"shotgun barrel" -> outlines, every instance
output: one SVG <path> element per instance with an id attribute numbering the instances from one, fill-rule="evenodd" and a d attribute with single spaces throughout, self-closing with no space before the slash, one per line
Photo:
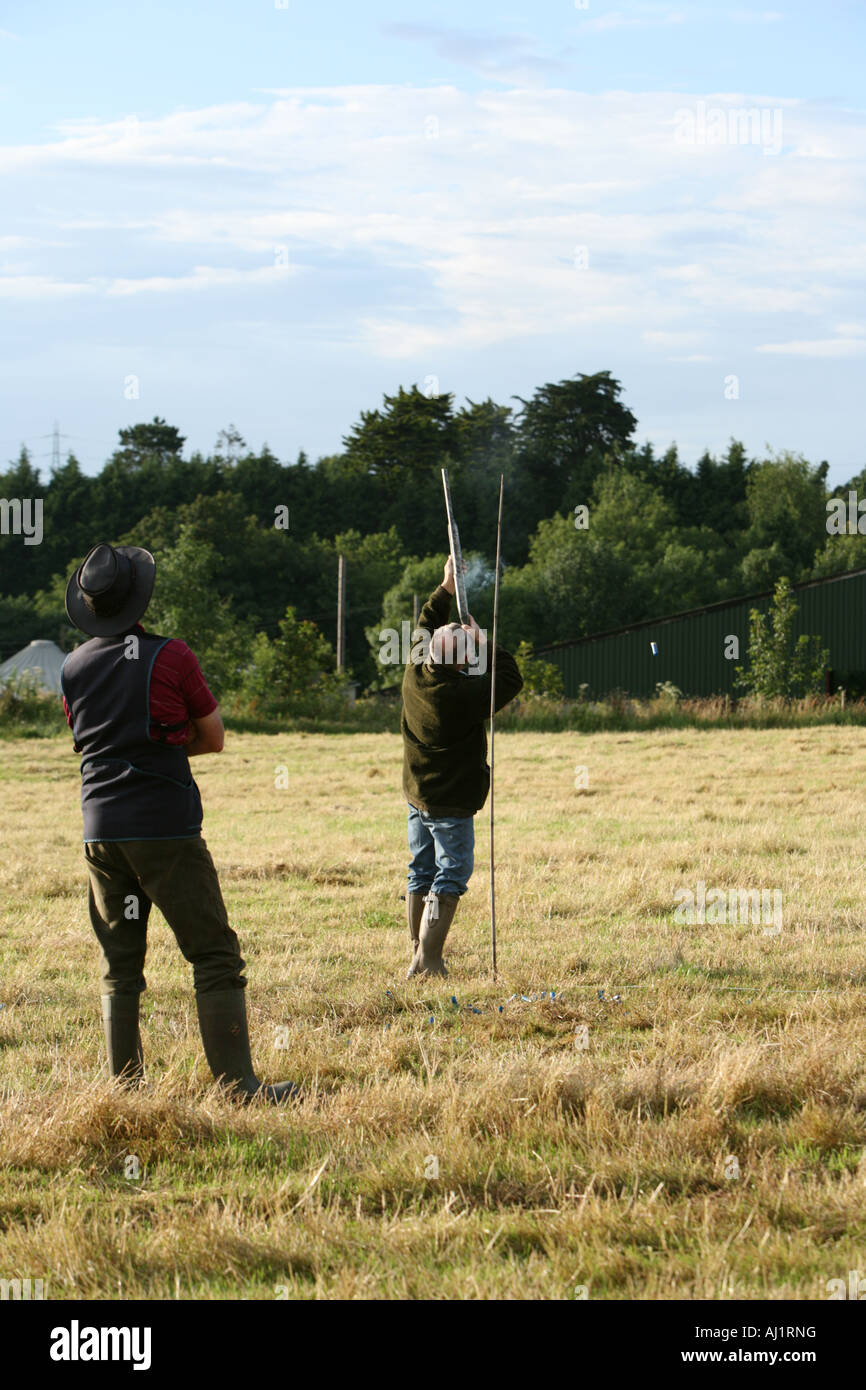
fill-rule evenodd
<path id="1" fill-rule="evenodd" d="M 466 592 L 459 532 L 454 518 L 447 469 L 442 468 L 442 473 L 447 519 L 450 551 L 454 573 L 455 591 L 459 620 L 462 625 L 469 622 L 469 611 Z"/>

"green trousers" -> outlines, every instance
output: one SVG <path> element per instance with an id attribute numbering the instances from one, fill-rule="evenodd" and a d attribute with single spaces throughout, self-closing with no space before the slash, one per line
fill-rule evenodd
<path id="1" fill-rule="evenodd" d="M 193 968 L 195 990 L 204 993 L 246 986 L 238 938 L 230 927 L 214 863 L 203 839 L 199 836 L 186 839 L 97 842 L 84 844 L 89 877 L 89 915 L 102 952 L 103 995 L 134 995 L 146 989 L 144 973 L 148 917 L 154 903 L 172 928 L 182 953 Z"/>

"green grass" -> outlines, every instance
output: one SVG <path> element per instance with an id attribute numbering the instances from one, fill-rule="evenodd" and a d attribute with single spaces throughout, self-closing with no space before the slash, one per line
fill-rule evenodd
<path id="1" fill-rule="evenodd" d="M 817 696 L 794 700 L 731 699 L 725 696 L 675 699 L 662 695 L 646 700 L 615 693 L 602 700 L 554 698 L 524 693 L 496 717 L 501 731 L 547 733 L 619 733 L 700 729 L 790 729 L 827 726 L 866 727 L 866 700 L 849 700 L 843 705 L 841 696 Z M 384 696 L 361 698 L 340 715 L 267 717 L 255 715 L 230 697 L 221 704 L 226 726 L 235 734 L 279 735 L 283 733 L 328 734 L 399 733 L 401 706 L 397 689 Z M 54 736 L 65 727 L 64 715 L 56 697 L 12 690 L 0 691 L 0 740 Z"/>
<path id="2" fill-rule="evenodd" d="M 866 735 L 856 726 L 775 730 L 688 729 L 587 735 L 505 732 L 497 745 L 498 916 L 501 978 L 493 982 L 488 965 L 486 815 L 478 817 L 477 871 L 448 943 L 449 981 L 407 983 L 402 894 L 407 856 L 398 739 L 391 734 L 232 734 L 224 755 L 197 761 L 208 838 L 246 959 L 253 1049 L 263 1078 L 298 1077 L 307 1097 L 286 1112 L 231 1106 L 212 1087 L 199 1049 L 189 971 L 159 915 L 152 920 L 142 1025 L 149 1083 L 141 1093 L 120 1093 L 103 1075 L 97 952 L 87 920 L 75 763 L 67 736 L 4 743 L 0 777 L 6 832 L 0 879 L 0 1277 L 44 1279 L 53 1298 L 569 1298 L 584 1284 L 594 1299 L 826 1298 L 826 1282 L 863 1266 L 866 1225 L 866 885 L 861 868 L 866 779 Z M 710 886 L 781 888 L 785 923 L 778 938 L 748 924 L 686 925 L 674 921 L 675 892 L 702 879 Z M 591 795 L 574 789 L 574 765 L 588 766 Z M 289 768 L 289 789 L 274 788 L 275 767 Z"/>

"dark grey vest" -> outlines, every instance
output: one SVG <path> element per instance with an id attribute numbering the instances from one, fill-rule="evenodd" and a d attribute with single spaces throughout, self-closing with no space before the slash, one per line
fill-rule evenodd
<path id="1" fill-rule="evenodd" d="M 159 741 L 158 727 L 152 730 L 149 707 L 150 678 L 156 655 L 169 639 L 140 631 L 133 634 L 138 643 L 138 658 L 130 660 L 127 636 L 89 639 L 66 658 L 61 674 L 61 685 L 72 716 L 73 736 L 81 751 L 82 801 L 85 841 L 110 841 L 189 838 L 200 834 L 202 813 L 200 797 L 185 749 Z"/>

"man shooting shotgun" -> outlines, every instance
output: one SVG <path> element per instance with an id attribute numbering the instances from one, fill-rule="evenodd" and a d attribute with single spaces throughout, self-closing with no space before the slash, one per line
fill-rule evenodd
<path id="1" fill-rule="evenodd" d="M 485 722 L 491 708 L 491 676 L 486 658 L 486 637 L 468 613 L 464 624 L 449 623 L 455 580 L 454 562 L 449 555 L 442 580 L 422 609 L 418 624 L 430 640 L 425 661 L 407 663 L 402 686 L 403 791 L 408 803 L 408 836 L 411 855 L 406 893 L 407 917 L 412 958 L 407 977 L 448 975 L 441 954 L 460 898 L 465 892 L 474 867 L 474 815 L 484 806 L 490 783 Z M 524 683 L 513 656 L 497 646 L 495 708 L 500 710 L 518 694 Z M 473 674 L 472 647 L 477 660 Z"/>
<path id="2" fill-rule="evenodd" d="M 290 1081 L 263 1087 L 253 1072 L 247 1024 L 244 967 L 237 937 L 229 924 L 214 863 L 201 835 L 202 803 L 188 758 L 222 751 L 225 732 L 218 709 L 195 657 L 185 643 L 146 632 L 140 623 L 154 587 L 155 564 L 151 553 L 138 547 L 97 544 L 69 580 L 65 607 L 71 622 L 91 637 L 66 658 L 61 677 L 66 713 L 81 760 L 81 794 L 91 922 L 102 951 L 102 1008 L 110 1075 L 134 1086 L 144 1077 L 138 1003 L 143 990 L 148 916 L 153 903 L 160 909 L 193 969 L 198 1017 L 205 1053 L 212 1072 L 233 1097 L 281 1102 L 298 1093 Z"/>

